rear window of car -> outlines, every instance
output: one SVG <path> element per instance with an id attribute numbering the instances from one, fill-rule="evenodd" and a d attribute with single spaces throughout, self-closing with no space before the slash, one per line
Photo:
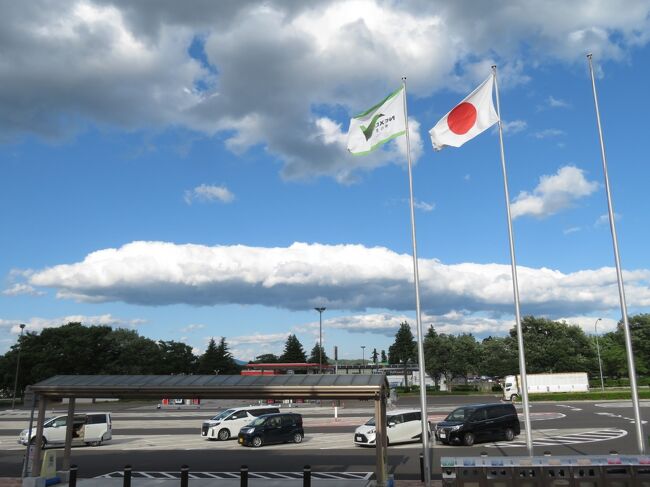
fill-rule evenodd
<path id="1" fill-rule="evenodd" d="M 404 417 L 404 422 L 418 421 L 422 418 L 420 412 L 410 412 L 412 413 L 407 413 L 403 415 Z"/>
<path id="2" fill-rule="evenodd" d="M 98 424 L 107 423 L 107 418 L 105 414 L 91 414 L 87 416 L 87 420 L 86 423 L 89 424 Z"/>
<path id="3" fill-rule="evenodd" d="M 253 416 L 258 417 L 264 415 L 272 414 L 276 414 L 280 412 L 278 408 L 261 408 L 263 409 L 258 409 L 250 410 L 249 413 Z"/>

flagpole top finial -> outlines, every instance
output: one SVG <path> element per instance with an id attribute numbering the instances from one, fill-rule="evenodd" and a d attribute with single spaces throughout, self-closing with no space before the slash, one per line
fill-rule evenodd
<path id="1" fill-rule="evenodd" d="M 592 59 L 593 54 L 591 53 L 589 53 L 585 56 L 589 59 Z"/>
<path id="2" fill-rule="evenodd" d="M 406 81 L 407 77 L 406 76 L 402 76 L 402 81 Z"/>
<path id="3" fill-rule="evenodd" d="M 495 64 L 490 67 L 493 69 L 493 70 L 497 68 L 497 65 Z"/>

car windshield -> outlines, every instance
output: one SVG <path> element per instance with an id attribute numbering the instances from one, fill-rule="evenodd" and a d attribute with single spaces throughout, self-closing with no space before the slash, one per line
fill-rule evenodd
<path id="1" fill-rule="evenodd" d="M 234 409 L 228 409 L 224 411 L 223 411 L 217 415 L 212 418 L 212 420 L 223 420 L 235 411 Z"/>
<path id="2" fill-rule="evenodd" d="M 264 424 L 264 423 L 266 420 L 266 418 L 264 417 L 258 417 L 250 423 L 249 422 L 248 426 L 258 426 Z"/>
<path id="3" fill-rule="evenodd" d="M 374 417 L 371 417 L 365 424 L 365 425 L 370 426 L 375 426 L 375 421 Z"/>
<path id="4" fill-rule="evenodd" d="M 464 407 L 466 408 L 459 408 L 451 412 L 445 419 L 447 421 L 463 421 L 469 418 L 474 412 L 475 408 Z"/>
<path id="5" fill-rule="evenodd" d="M 48 427 L 52 425 L 50 424 L 57 418 L 47 418 L 44 423 L 44 427 Z"/>

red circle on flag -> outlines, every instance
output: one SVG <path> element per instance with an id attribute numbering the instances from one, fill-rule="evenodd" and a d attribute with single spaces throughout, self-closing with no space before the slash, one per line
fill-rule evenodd
<path id="1" fill-rule="evenodd" d="M 475 124 L 477 116 L 477 112 L 475 107 L 471 103 L 463 102 L 454 108 L 449 114 L 447 118 L 447 123 L 451 131 L 456 134 L 462 135 L 468 132 Z"/>

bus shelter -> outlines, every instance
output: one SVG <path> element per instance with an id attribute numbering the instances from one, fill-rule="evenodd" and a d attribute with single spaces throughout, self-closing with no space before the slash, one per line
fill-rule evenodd
<path id="1" fill-rule="evenodd" d="M 288 375 L 268 376 L 214 375 L 57 375 L 31 386 L 33 394 L 32 417 L 38 403 L 35 444 L 42 445 L 43 427 L 48 400 L 69 399 L 63 465 L 64 470 L 69 468 L 76 398 L 159 399 L 163 397 L 193 397 L 203 399 L 245 399 L 266 400 L 270 399 L 337 400 L 373 400 L 376 420 L 376 478 L 378 486 L 385 486 L 387 477 L 386 399 L 389 393 L 389 386 L 384 374 L 359 375 L 307 374 L 303 375 Z M 33 459 L 32 476 L 39 476 L 41 463 L 41 448 L 36 448 Z"/>

